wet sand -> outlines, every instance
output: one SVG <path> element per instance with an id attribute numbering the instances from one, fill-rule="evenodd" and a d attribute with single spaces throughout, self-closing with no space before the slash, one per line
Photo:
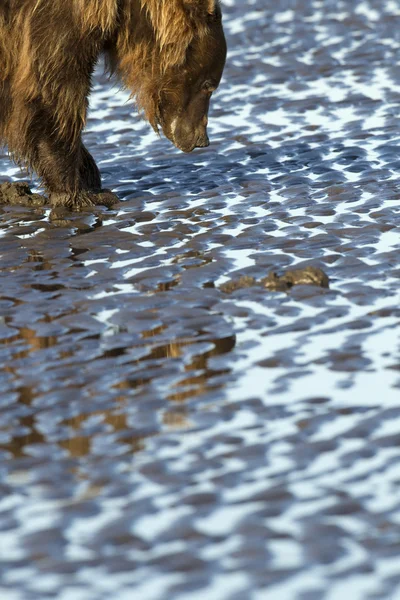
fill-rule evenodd
<path id="1" fill-rule="evenodd" d="M 120 205 L 78 213 L 51 212 L 48 206 L 0 206 L 0 473 L 0 596 L 2 600 L 99 600 L 103 598 L 153 600 L 245 600 L 340 600 L 350 592 L 353 599 L 400 598 L 400 494 L 399 197 L 400 11 L 396 2 L 305 1 L 278 5 L 231 0 L 223 2 L 230 55 L 221 88 L 215 95 L 210 116 L 211 146 L 186 156 L 155 135 L 136 114 L 125 93 L 116 91 L 99 71 L 96 76 L 85 142 L 100 165 L 104 186 L 119 194 Z M 245 277 L 259 282 L 268 275 L 312 267 L 323 269 L 330 286 L 298 285 L 279 291 L 260 285 L 225 287 Z M 0 182 L 27 180 L 2 154 L 0 158 Z"/>

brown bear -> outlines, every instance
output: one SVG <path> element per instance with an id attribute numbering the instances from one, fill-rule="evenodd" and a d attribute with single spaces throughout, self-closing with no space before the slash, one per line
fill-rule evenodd
<path id="1" fill-rule="evenodd" d="M 222 26 L 219 0 L 0 0 L 0 144 L 7 145 L 11 156 L 19 163 L 37 172 L 49 195 L 52 205 L 62 205 L 71 208 L 104 203 L 112 194 L 102 194 L 100 174 L 94 160 L 82 142 L 81 134 L 85 125 L 92 74 L 100 54 L 104 53 L 111 73 L 116 73 L 135 98 L 139 107 L 155 130 L 161 127 L 164 133 L 177 147 L 186 152 L 208 145 L 207 118 L 210 98 L 220 81 L 226 58 L 226 44 Z"/>

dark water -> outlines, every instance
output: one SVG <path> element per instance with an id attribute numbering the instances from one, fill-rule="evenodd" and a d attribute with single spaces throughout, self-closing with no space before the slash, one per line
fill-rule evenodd
<path id="1" fill-rule="evenodd" d="M 105 185 L 117 192 L 123 201 L 114 209 L 53 218 L 48 209 L 1 207 L 0 236 L 0 596 L 1 600 L 72 599 L 211 600 L 315 600 L 400 598 L 400 485 L 399 204 L 400 8 L 396 1 L 230 1 L 223 4 L 230 57 L 210 115 L 212 147 L 184 156 L 153 134 L 125 98 L 98 73 L 85 141 L 101 166 Z M 287 294 L 251 287 L 226 294 L 217 286 L 242 274 L 260 278 L 273 271 L 312 264 L 323 269 L 330 278 L 330 290 L 300 285 Z M 22 177 L 3 156 L 0 160 L 2 180 Z"/>

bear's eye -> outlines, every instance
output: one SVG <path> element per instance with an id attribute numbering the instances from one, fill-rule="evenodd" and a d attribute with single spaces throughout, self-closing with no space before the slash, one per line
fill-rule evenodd
<path id="1" fill-rule="evenodd" d="M 206 81 L 202 86 L 202 91 L 205 93 L 211 94 L 214 90 L 215 92 L 216 86 L 210 81 Z"/>

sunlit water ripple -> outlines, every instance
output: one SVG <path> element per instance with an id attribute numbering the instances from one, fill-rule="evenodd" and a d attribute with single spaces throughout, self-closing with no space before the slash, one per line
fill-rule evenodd
<path id="1" fill-rule="evenodd" d="M 54 223 L 49 210 L 3 207 L 0 234 L 0 361 L 4 366 L 0 374 L 0 600 L 60 599 L 65 600 L 197 600 L 206 596 L 212 600 L 341 600 L 400 599 L 400 487 L 399 200 L 400 10 L 397 1 L 304 0 L 279 2 L 224 0 L 225 26 L 230 52 L 223 82 L 213 101 L 210 119 L 211 147 L 185 156 L 154 134 L 122 93 L 97 72 L 85 140 L 101 168 L 104 182 L 125 200 L 113 211 L 78 215 Z M 322 268 L 330 277 L 330 290 L 300 286 L 285 295 L 254 286 L 225 295 L 217 286 L 245 274 L 260 278 L 271 272 L 310 264 Z M 4 155 L 0 160 L 2 179 L 23 177 Z"/>

